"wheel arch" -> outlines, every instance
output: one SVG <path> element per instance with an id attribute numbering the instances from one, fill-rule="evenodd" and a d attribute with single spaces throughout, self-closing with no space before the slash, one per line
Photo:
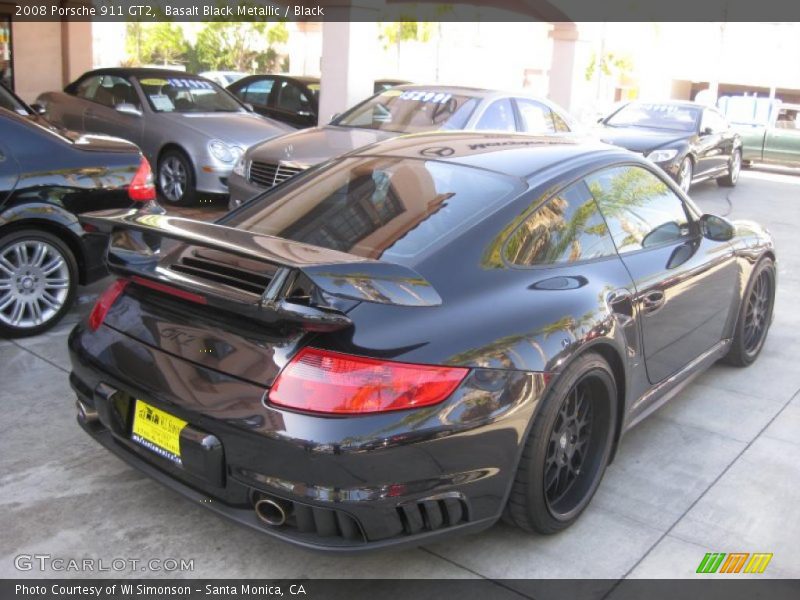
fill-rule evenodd
<path id="1" fill-rule="evenodd" d="M 156 173 L 156 178 L 158 175 L 158 171 L 161 161 L 166 153 L 170 151 L 178 151 L 187 159 L 193 170 L 195 179 L 197 178 L 197 168 L 189 153 L 183 146 L 176 142 L 166 142 L 159 150 L 156 157 L 156 163 L 155 167 Z"/>
<path id="2" fill-rule="evenodd" d="M 78 266 L 78 283 L 85 286 L 86 280 L 86 261 L 83 248 L 79 238 L 68 226 L 56 221 L 38 218 L 23 217 L 0 225 L 0 236 L 16 231 L 27 229 L 37 229 L 51 234 L 58 238 L 66 244 L 72 253 Z"/>
<path id="3" fill-rule="evenodd" d="M 574 356 L 572 361 L 589 352 L 597 353 L 608 363 L 612 371 L 617 389 L 615 429 L 609 463 L 613 462 L 622 433 L 627 403 L 627 380 L 625 364 L 621 354 L 610 341 L 601 340 L 596 343 L 587 346 Z"/>

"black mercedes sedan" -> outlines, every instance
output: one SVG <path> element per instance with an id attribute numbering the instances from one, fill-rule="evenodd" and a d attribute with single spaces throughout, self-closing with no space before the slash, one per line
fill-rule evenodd
<path id="1" fill-rule="evenodd" d="M 81 135 L 40 125 L 35 117 L 0 109 L 0 336 L 14 337 L 40 333 L 56 324 L 69 309 L 75 296 L 77 284 L 89 284 L 107 274 L 104 259 L 108 238 L 89 225 L 83 226 L 78 222 L 78 215 L 87 211 L 138 206 L 149 212 L 159 212 L 149 165 L 135 145 L 116 138 Z"/>
<path id="2" fill-rule="evenodd" d="M 688 192 L 692 184 L 714 178 L 719 185 L 731 187 L 736 185 L 742 163 L 742 142 L 740 137 L 729 125 L 719 111 L 714 108 L 690 102 L 675 101 L 657 103 L 635 102 L 627 103 L 607 117 L 599 121 L 601 127 L 598 134 L 603 141 L 618 145 L 643 155 L 658 165 L 672 177 L 684 192 Z"/>
<path id="3" fill-rule="evenodd" d="M 758 225 L 701 213 L 692 201 L 651 161 L 611 146 L 548 137 L 452 132 L 401 137 L 364 148 L 311 169 L 212 223 L 110 211 L 84 216 L 83 221 L 110 234 L 109 267 L 119 277 L 99 299 L 88 320 L 75 326 L 69 341 L 80 426 L 111 452 L 189 499 L 255 529 L 308 548 L 349 551 L 427 542 L 436 536 L 479 530 L 503 517 L 526 530 L 553 534 L 573 524 L 593 497 L 623 435 L 718 359 L 745 367 L 757 359 L 770 327 L 776 283 L 775 251 L 770 235 Z M 136 242 L 136 232 L 170 245 L 163 254 Z"/>

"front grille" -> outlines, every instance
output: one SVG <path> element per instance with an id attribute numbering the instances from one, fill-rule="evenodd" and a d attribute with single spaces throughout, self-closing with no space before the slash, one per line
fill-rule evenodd
<path id="1" fill-rule="evenodd" d="M 425 531 L 433 531 L 445 527 L 452 526 L 467 520 L 467 513 L 464 504 L 459 498 L 449 498 L 429 499 L 403 504 L 396 508 L 405 534 L 411 535 Z"/>
<path id="2" fill-rule="evenodd" d="M 199 250 L 195 248 L 187 251 L 174 263 L 169 268 L 176 272 L 209 281 L 226 285 L 242 291 L 260 296 L 264 293 L 274 274 L 274 267 L 257 261 L 236 258 L 216 252 Z"/>
<path id="3" fill-rule="evenodd" d="M 291 177 L 305 170 L 299 167 L 291 167 L 281 163 L 272 163 L 256 161 L 252 161 L 249 171 L 249 181 L 254 184 L 263 187 L 270 188 L 285 181 Z"/>

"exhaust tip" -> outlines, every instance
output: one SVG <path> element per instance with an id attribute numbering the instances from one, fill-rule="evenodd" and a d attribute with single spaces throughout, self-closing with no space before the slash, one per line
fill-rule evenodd
<path id="1" fill-rule="evenodd" d="M 278 527 L 284 525 L 287 519 L 287 508 L 284 502 L 277 499 L 262 497 L 254 504 L 255 513 L 259 520 L 272 527 Z"/>
<path id="2" fill-rule="evenodd" d="M 97 411 L 82 402 L 83 401 L 78 400 L 76 404 L 78 412 L 78 416 L 81 422 L 89 424 L 97 421 L 99 417 Z"/>

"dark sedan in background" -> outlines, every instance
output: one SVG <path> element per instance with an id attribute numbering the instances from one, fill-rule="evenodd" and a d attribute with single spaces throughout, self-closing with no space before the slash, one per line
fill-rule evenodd
<path id="1" fill-rule="evenodd" d="M 695 103 L 679 101 L 667 101 L 655 103 L 635 102 L 627 103 L 607 117 L 599 121 L 600 127 L 598 134 L 602 140 L 643 155 L 658 165 L 673 178 L 684 192 L 688 192 L 692 184 L 713 178 L 722 186 L 736 186 L 742 163 L 742 144 L 740 136 L 732 129 L 717 109 Z"/>
<path id="2" fill-rule="evenodd" d="M 117 136 L 137 144 L 154 167 L 161 198 L 170 204 L 189 204 L 200 194 L 227 194 L 227 180 L 233 166 L 248 146 L 294 130 L 287 125 L 261 117 L 251 112 L 235 97 L 209 80 L 182 72 L 157 69 L 118 69 L 91 70 L 66 87 L 63 92 L 50 92 L 40 95 L 37 102 L 45 108 L 47 118 L 55 124 L 73 130 Z"/>
<path id="3" fill-rule="evenodd" d="M 299 128 L 315 127 L 319 122 L 319 114 L 320 78 L 305 76 L 273 75 L 268 74 L 247 76 L 231 84 L 226 88 L 242 101 L 252 106 L 257 113 L 289 124 Z M 374 94 L 380 93 L 395 86 L 410 83 L 406 81 L 393 79 L 381 79 L 374 82 Z"/>
<path id="4" fill-rule="evenodd" d="M 408 85 L 391 88 L 364 101 L 334 119 L 330 124 L 294 133 L 254 146 L 247 150 L 235 167 L 229 181 L 229 207 L 233 208 L 259 193 L 314 165 L 363 146 L 404 134 L 440 130 L 473 130 L 563 134 L 574 130 L 574 122 L 560 107 L 545 99 L 523 94 L 465 87 Z"/>
<path id="5" fill-rule="evenodd" d="M 243 102 L 252 106 L 255 112 L 299 128 L 316 126 L 318 121 L 318 107 L 320 84 L 319 78 L 302 76 L 272 75 L 252 75 L 241 79 L 229 85 L 227 89 Z"/>
<path id="6" fill-rule="evenodd" d="M 69 341 L 80 424 L 90 435 L 119 457 L 199 504 L 256 529 L 302 546 L 333 551 L 360 551 L 393 545 L 427 543 L 438 535 L 483 529 L 503 516 L 525 530 L 554 534 L 575 522 L 591 500 L 624 432 L 678 393 L 692 377 L 721 358 L 744 367 L 758 358 L 771 322 L 776 280 L 774 242 L 761 226 L 704 214 L 650 161 L 602 143 L 581 144 L 566 138 L 457 132 L 406 136 L 373 145 L 313 168 L 210 224 L 172 217 L 106 212 L 85 217 L 85 222 L 110 233 L 109 266 L 120 278 L 101 296 L 88 321 L 76 326 Z M 169 251 L 158 254 L 132 243 L 134 231 L 170 241 Z"/>
<path id="7" fill-rule="evenodd" d="M 160 208 L 153 202 L 156 195 L 148 162 L 134 144 L 116 138 L 82 135 L 41 126 L 33 118 L 0 108 L 0 336 L 34 335 L 52 327 L 68 310 L 74 298 L 77 285 L 90 283 L 106 275 L 104 255 L 107 238 L 90 227 L 82 227 L 77 220 L 80 213 L 102 209 L 140 206 L 149 213 L 159 212 Z"/>

